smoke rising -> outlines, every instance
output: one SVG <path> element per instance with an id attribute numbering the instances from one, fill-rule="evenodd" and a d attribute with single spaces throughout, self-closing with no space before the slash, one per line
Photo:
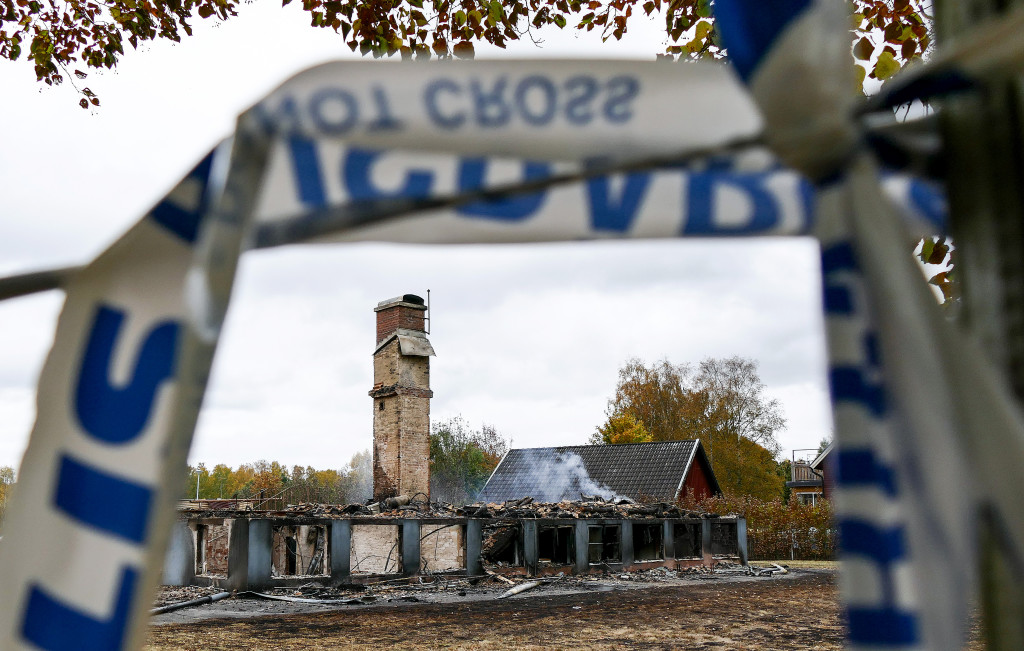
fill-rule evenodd
<path id="1" fill-rule="evenodd" d="M 557 502 L 564 499 L 577 500 L 583 495 L 596 495 L 609 500 L 624 499 L 605 485 L 595 481 L 590 477 L 581 457 L 573 452 L 561 452 L 554 455 L 526 450 L 523 461 L 533 469 L 532 477 L 523 477 L 514 483 L 514 490 L 517 494 L 528 495 L 541 502 Z"/>

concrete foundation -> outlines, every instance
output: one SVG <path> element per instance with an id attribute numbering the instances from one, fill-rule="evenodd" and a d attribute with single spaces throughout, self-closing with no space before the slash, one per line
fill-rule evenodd
<path id="1" fill-rule="evenodd" d="M 225 586 L 233 590 L 257 590 L 272 586 L 272 524 L 270 520 L 252 520 L 236 519 L 231 526 L 228 576 Z"/>
<path id="2" fill-rule="evenodd" d="M 329 522 L 329 536 L 328 540 L 330 548 L 329 554 L 331 565 L 331 584 L 338 585 L 351 574 L 351 534 L 352 528 L 350 520 L 334 520 Z"/>
<path id="3" fill-rule="evenodd" d="M 250 512 L 216 520 L 179 521 L 174 527 L 164 567 L 164 582 L 169 585 L 209 585 L 238 590 L 260 590 L 275 587 L 294 587 L 307 583 L 314 577 L 326 584 L 339 585 L 378 580 L 383 576 L 415 576 L 436 573 L 477 576 L 484 573 L 482 550 L 484 522 L 495 522 L 515 528 L 516 562 L 493 568 L 500 572 L 523 572 L 535 576 L 562 572 L 584 574 L 594 571 L 622 571 L 660 567 L 672 569 L 700 565 L 711 567 L 722 560 L 747 564 L 746 522 L 741 518 L 683 519 L 677 518 L 609 519 L 530 519 L 489 521 L 473 518 L 379 518 L 367 517 L 321 518 L 286 518 L 274 513 L 256 517 Z M 226 576 L 196 574 L 198 544 L 204 522 L 228 533 Z M 320 574 L 308 575 L 312 559 L 321 558 Z M 293 562 L 296 574 L 287 573 Z"/>
<path id="4" fill-rule="evenodd" d="M 195 545 L 193 533 L 187 523 L 178 521 L 172 525 L 163 571 L 163 585 L 182 586 L 193 585 L 195 578 Z"/>

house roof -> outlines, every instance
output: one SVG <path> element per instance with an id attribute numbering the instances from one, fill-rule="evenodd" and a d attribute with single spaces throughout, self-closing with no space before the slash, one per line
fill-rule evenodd
<path id="1" fill-rule="evenodd" d="M 633 499 L 644 497 L 672 500 L 676 498 L 695 460 L 704 465 L 713 491 L 718 492 L 719 488 L 699 440 L 685 440 L 666 442 L 514 449 L 505 455 L 478 496 L 479 501 L 498 502 L 530 496 L 540 501 L 580 500 L 580 494 L 627 497 Z"/>

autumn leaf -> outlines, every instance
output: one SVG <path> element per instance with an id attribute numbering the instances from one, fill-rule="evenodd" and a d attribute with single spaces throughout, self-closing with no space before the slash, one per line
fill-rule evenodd
<path id="1" fill-rule="evenodd" d="M 922 241 L 919 255 L 919 259 L 926 264 L 930 260 L 936 241 L 930 238 L 926 238 Z"/>
<path id="2" fill-rule="evenodd" d="M 457 57 L 461 59 L 472 59 L 475 55 L 475 51 L 473 43 L 470 41 L 462 41 L 455 44 L 452 48 L 452 53 Z"/>
<path id="3" fill-rule="evenodd" d="M 867 37 L 863 37 L 853 46 L 853 53 L 855 57 L 860 60 L 869 60 L 874 51 L 874 46 Z"/>
<path id="4" fill-rule="evenodd" d="M 900 70 L 901 66 L 896 60 L 894 55 L 888 51 L 884 51 L 878 58 L 874 67 L 874 74 L 878 79 L 883 80 L 887 79 Z"/>
<path id="5" fill-rule="evenodd" d="M 915 55 L 917 48 L 917 42 L 912 39 L 907 39 L 903 44 L 901 50 L 901 54 L 905 60 L 909 60 Z"/>

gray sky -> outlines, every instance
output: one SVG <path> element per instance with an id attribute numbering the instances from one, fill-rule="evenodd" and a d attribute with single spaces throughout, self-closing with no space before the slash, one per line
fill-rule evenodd
<path id="1" fill-rule="evenodd" d="M 816 243 L 807 239 L 749 239 L 442 247 L 366 244 L 293 247 L 245 255 L 193 448 L 192 462 L 237 464 L 262 459 L 326 468 L 343 466 L 355 451 L 370 447 L 374 305 L 383 298 L 432 289 L 433 344 L 439 356 L 432 360 L 433 420 L 462 415 L 473 425 L 492 424 L 518 447 L 582 443 L 602 420 L 620 365 L 630 356 L 694 363 L 707 356 L 741 355 L 757 360 L 770 395 L 780 400 L 790 424 L 779 436 L 787 457 L 791 448 L 814 447 L 830 430 Z M 84 82 L 100 95 L 104 106 L 94 113 L 79 109 L 72 89 L 40 89 L 27 62 L 0 65 L 5 148 L 0 158 L 0 274 L 88 261 L 134 222 L 217 141 L 229 133 L 236 115 L 288 76 L 312 64 L 351 55 L 338 35 L 311 27 L 298 6 L 242 5 L 240 17 L 220 26 L 202 26 L 179 46 L 163 43 L 126 55 L 116 74 L 95 75 Z M 51 341 L 62 294 L 52 293 L 0 303 L 0 465 L 18 464 L 34 415 L 34 383 Z M 477 47 L 481 56 L 651 58 L 663 47 L 656 20 L 635 30 L 622 44 L 576 37 L 574 30 L 543 32 L 543 48 L 525 42 L 505 52 Z"/>

